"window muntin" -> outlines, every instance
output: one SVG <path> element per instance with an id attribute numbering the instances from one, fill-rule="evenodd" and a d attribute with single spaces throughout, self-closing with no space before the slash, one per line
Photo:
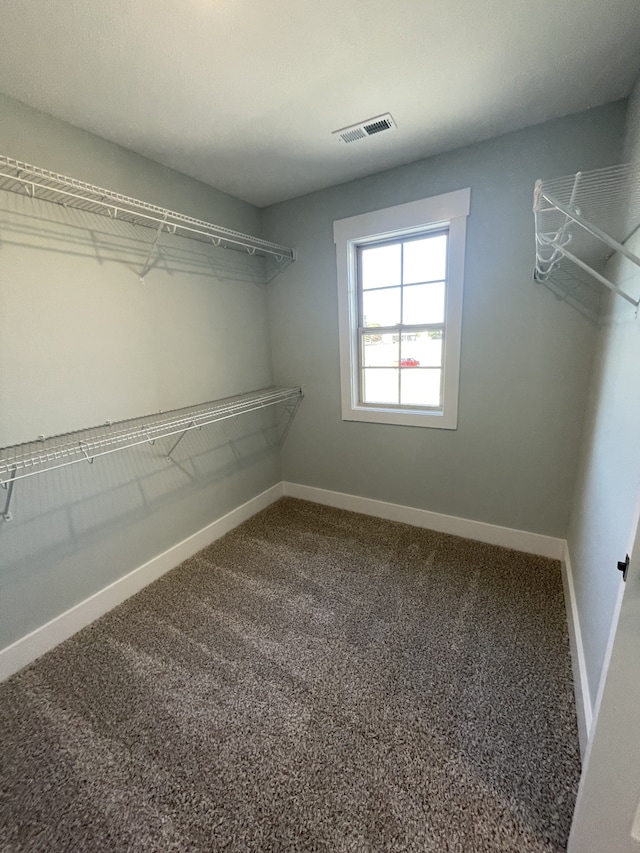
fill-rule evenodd
<path id="1" fill-rule="evenodd" d="M 358 400 L 360 405 L 404 408 L 441 410 L 442 406 L 446 284 L 448 247 L 448 229 L 442 228 L 403 238 L 356 246 L 359 369 Z"/>

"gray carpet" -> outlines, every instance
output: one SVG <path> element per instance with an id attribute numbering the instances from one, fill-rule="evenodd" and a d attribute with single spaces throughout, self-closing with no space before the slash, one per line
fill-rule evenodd
<path id="1" fill-rule="evenodd" d="M 568 644 L 559 564 L 553 561 L 286 498 L 209 547 L 0 687 L 0 851 L 15 851 L 426 851 L 548 853 L 565 849 L 580 768 Z"/>

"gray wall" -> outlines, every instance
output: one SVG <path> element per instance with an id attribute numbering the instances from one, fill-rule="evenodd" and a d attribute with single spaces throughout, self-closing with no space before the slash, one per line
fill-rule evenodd
<path id="1" fill-rule="evenodd" d="M 0 446 L 209 400 L 271 385 L 270 355 L 262 268 L 247 255 L 207 247 L 181 238 L 164 238 L 162 260 L 141 285 L 138 274 L 155 233 L 4 192 L 0 200 Z M 0 524 L 0 649 L 280 480 L 279 455 L 270 419 L 248 416 L 187 435 L 176 453 L 177 465 L 165 461 L 168 440 L 17 483 L 12 506 L 15 522 Z M 261 226 L 257 209 L 107 142 L 0 96 L 0 153 L 242 231 L 256 234 Z"/>
<path id="2" fill-rule="evenodd" d="M 264 210 L 265 236 L 297 246 L 299 260 L 269 288 L 268 301 L 275 379 L 280 382 L 304 381 L 308 392 L 283 451 L 283 476 L 287 480 L 525 530 L 564 537 L 567 528 L 595 333 L 594 325 L 532 280 L 534 255 L 532 197 L 534 180 L 610 164 L 619 158 L 626 104 L 619 102 L 283 203 Z M 341 422 L 340 407 L 335 253 L 332 238 L 332 220 L 468 186 L 471 190 L 471 212 L 468 222 L 460 393 L 459 425 L 457 431 Z"/>
<path id="3" fill-rule="evenodd" d="M 638 439 L 640 418 L 640 322 L 633 307 L 618 297 L 611 297 L 598 339 L 572 513 L 568 539 L 592 705 L 596 700 L 604 658 L 621 580 L 616 565 L 631 548 L 640 510 L 640 443 Z M 624 157 L 628 160 L 635 158 L 640 164 L 640 81 L 630 100 Z M 611 276 L 624 284 L 624 288 L 640 299 L 640 271 L 627 261 L 610 270 Z M 640 232 L 629 241 L 630 248 L 640 255 Z"/>

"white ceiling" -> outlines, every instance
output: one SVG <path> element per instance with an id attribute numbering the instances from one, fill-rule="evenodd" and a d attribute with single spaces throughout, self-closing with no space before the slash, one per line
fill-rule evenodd
<path id="1" fill-rule="evenodd" d="M 626 96 L 640 70 L 640 2 L 633 0 L 315 0 L 0 0 L 0 91 L 21 101 L 261 206 Z M 330 136 L 332 130 L 390 111 L 399 130 L 347 145 Z"/>

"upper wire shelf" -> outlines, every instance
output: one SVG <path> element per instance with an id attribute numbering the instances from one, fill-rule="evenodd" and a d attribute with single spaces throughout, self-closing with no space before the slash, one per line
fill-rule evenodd
<path id="1" fill-rule="evenodd" d="M 604 275 L 604 264 L 617 253 L 640 267 L 640 257 L 624 245 L 640 225 L 640 167 L 636 164 L 622 164 L 545 181 L 537 180 L 534 191 L 534 207 L 536 238 L 536 265 L 534 277 L 537 281 L 555 283 L 562 289 L 568 273 L 574 282 L 592 283 L 598 281 L 636 307 L 640 306 L 640 300 Z"/>
<path id="2" fill-rule="evenodd" d="M 11 520 L 9 509 L 13 485 L 18 480 L 82 462 L 93 463 L 95 458 L 146 443 L 153 444 L 159 439 L 176 435 L 180 436 L 165 455 L 170 462 L 171 455 L 186 432 L 230 418 L 279 404 L 297 405 L 303 394 L 303 387 L 273 387 L 195 406 L 178 409 L 163 413 L 126 420 L 0 449 L 0 486 L 8 492 L 4 509 L 0 514 L 7 522 Z"/>
<path id="3" fill-rule="evenodd" d="M 295 259 L 295 250 L 278 244 L 204 221 L 56 173 L 0 155 L 0 189 L 25 194 L 31 197 L 138 225 L 156 229 L 159 236 L 163 231 L 221 246 L 245 250 L 252 255 L 275 257 L 278 272 Z"/>

